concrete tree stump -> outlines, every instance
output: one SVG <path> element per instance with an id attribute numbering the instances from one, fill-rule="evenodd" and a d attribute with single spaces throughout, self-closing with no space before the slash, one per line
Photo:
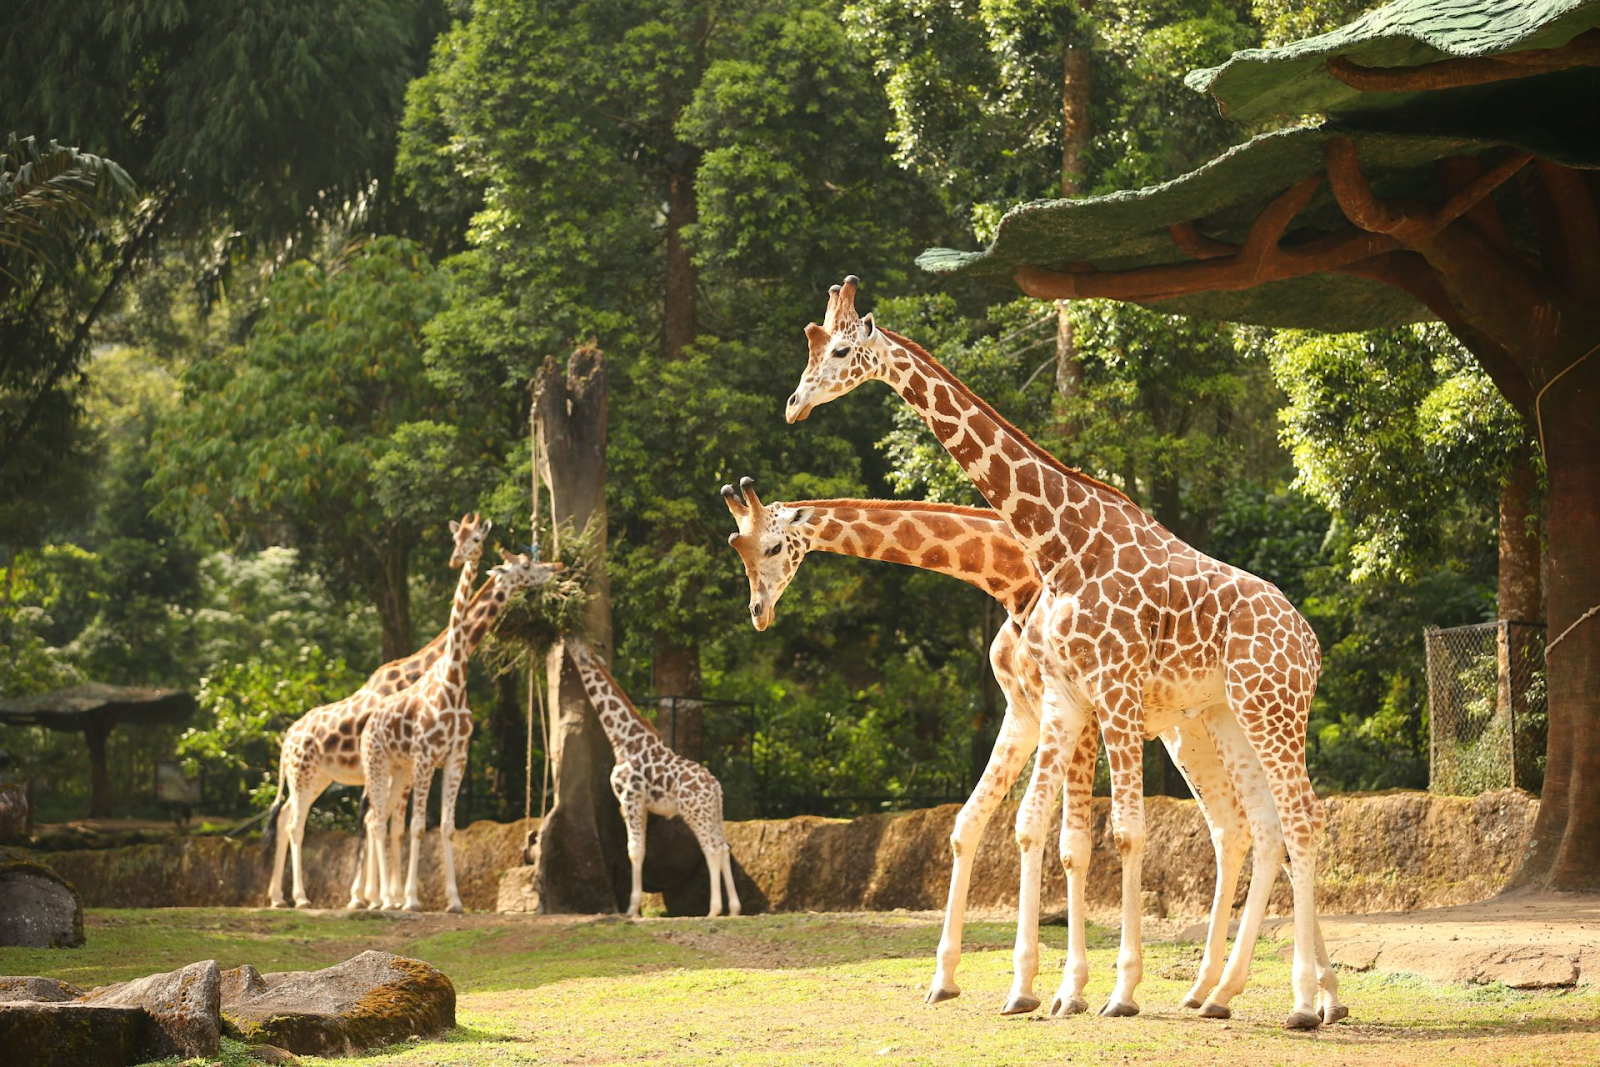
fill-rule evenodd
<path id="1" fill-rule="evenodd" d="M 80 897 L 73 886 L 47 867 L 27 860 L 0 858 L 0 946 L 36 948 L 68 948 L 84 944 L 83 909 Z"/>

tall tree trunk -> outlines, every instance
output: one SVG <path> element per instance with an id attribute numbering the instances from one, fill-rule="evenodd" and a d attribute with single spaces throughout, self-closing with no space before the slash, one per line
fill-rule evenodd
<path id="1" fill-rule="evenodd" d="M 1525 442 L 1515 453 L 1510 471 L 1499 497 L 1498 575 L 1497 600 L 1499 618 L 1519 622 L 1534 623 L 1542 620 L 1541 547 L 1535 509 L 1537 481 L 1533 466 L 1533 445 Z"/>
<path id="2" fill-rule="evenodd" d="M 1534 828 L 1535 848 L 1527 871 L 1552 888 L 1582 890 L 1600 888 L 1600 535 L 1600 353 L 1590 352 L 1543 395 L 1541 409 L 1548 476 L 1548 543 L 1550 578 L 1547 601 L 1549 628 L 1546 654 L 1549 708 L 1549 744 L 1542 805 Z M 1548 868 L 1541 873 L 1539 862 L 1548 858 Z"/>
<path id="3" fill-rule="evenodd" d="M 540 831 L 535 879 L 542 913 L 613 912 L 629 876 L 623 825 L 608 783 L 614 754 L 563 643 L 555 645 L 547 656 L 549 731 L 554 800 Z M 542 474 L 550 490 L 552 519 L 558 545 L 561 528 L 591 529 L 598 540 L 584 623 L 585 639 L 608 660 L 611 652 L 611 617 L 605 561 L 606 510 L 605 505 L 607 390 L 603 357 L 597 349 L 583 347 L 572 354 L 563 378 L 553 357 L 546 358 L 536 385 L 534 406 L 538 422 Z"/>
<path id="4" fill-rule="evenodd" d="M 379 584 L 377 599 L 381 631 L 382 663 L 408 655 L 417 649 L 413 638 L 409 594 L 409 549 L 393 537 L 381 550 Z"/>
<path id="5" fill-rule="evenodd" d="M 1090 51 L 1085 40 L 1070 40 L 1064 51 L 1063 68 L 1063 121 L 1061 195 L 1066 198 L 1080 196 L 1082 191 L 1083 158 L 1090 144 Z M 1058 429 L 1062 436 L 1070 439 L 1076 435 L 1076 428 L 1063 409 L 1082 392 L 1083 368 L 1078 358 L 1068 301 L 1058 301 L 1055 382 L 1058 410 L 1063 410 Z"/>
<path id="6" fill-rule="evenodd" d="M 668 182 L 666 275 L 664 298 L 665 359 L 679 361 L 697 336 L 697 270 L 684 239 L 684 230 L 697 220 L 695 177 L 699 153 L 685 144 L 677 148 Z M 658 722 L 675 751 L 697 761 L 703 757 L 703 688 L 698 640 L 680 630 L 663 628 L 652 635 L 652 685 L 657 695 L 678 698 L 658 705 Z M 660 551 L 665 555 L 687 536 L 683 530 L 662 530 Z"/>
<path id="7" fill-rule="evenodd" d="M 499 818 L 506 819 L 521 818 L 523 813 L 518 802 L 524 795 L 526 724 L 524 716 L 525 683 L 520 671 L 508 670 L 494 677 L 495 694 L 488 725 L 495 749 L 491 791 L 499 800 Z"/>

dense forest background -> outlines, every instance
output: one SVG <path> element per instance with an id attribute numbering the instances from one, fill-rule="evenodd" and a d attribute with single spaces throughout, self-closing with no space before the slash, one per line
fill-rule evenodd
<path id="1" fill-rule="evenodd" d="M 1245 329 L 1094 300 L 1057 306 L 922 276 L 911 261 L 924 246 L 979 246 L 1015 202 L 1160 182 L 1250 135 L 1180 83 L 1184 71 L 1348 20 L 1360 4 L 1166 0 L 1127 3 L 823 0 L 287 3 L 244 23 L 194 16 L 180 2 L 109 2 L 34 10 L 0 57 L 6 129 L 95 154 L 55 160 L 84 203 L 32 257 L 8 247 L 0 279 L 0 696 L 23 696 L 84 680 L 183 687 L 201 703 L 191 728 L 122 729 L 111 737 L 112 784 L 126 813 L 148 810 L 154 761 L 180 757 L 204 779 L 205 811 L 236 815 L 271 801 L 279 730 L 303 712 L 355 689 L 371 668 L 432 638 L 449 611 L 448 520 L 481 509 L 514 545 L 528 542 L 528 383 L 544 357 L 593 341 L 610 368 L 608 543 L 617 675 L 632 693 L 711 697 L 697 756 L 745 782 L 739 815 L 858 811 L 965 797 L 1004 711 L 984 656 L 1000 614 L 974 589 L 910 569 L 820 556 L 808 561 L 765 634 L 752 630 L 720 485 L 753 476 L 765 499 L 896 495 L 977 502 L 970 487 L 892 393 L 870 390 L 796 428 L 781 411 L 805 361 L 801 327 L 822 315 L 827 286 L 854 272 L 878 321 L 919 341 L 1055 454 L 1116 484 L 1195 546 L 1277 582 L 1316 626 L 1326 657 L 1310 730 L 1311 775 L 1324 791 L 1426 785 L 1427 730 L 1422 630 L 1496 618 L 1499 510 L 1527 432 L 1449 335 L 1429 326 L 1345 337 Z M 463 804 L 469 817 L 522 814 L 527 686 L 523 662 L 505 650 L 475 667 L 478 728 Z M 42 818 L 81 815 L 89 784 L 81 737 L 15 728 L 0 731 L 0 777 L 32 777 Z M 7 148 L 7 211 L 20 204 L 21 149 Z M 130 180 L 103 181 L 107 159 Z"/>

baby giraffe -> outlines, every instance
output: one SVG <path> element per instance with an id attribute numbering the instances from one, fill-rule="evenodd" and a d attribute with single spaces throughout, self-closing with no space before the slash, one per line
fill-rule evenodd
<path id="1" fill-rule="evenodd" d="M 643 720 L 597 654 L 582 641 L 567 644 L 592 704 L 613 747 L 617 763 L 610 778 L 626 826 L 628 853 L 632 868 L 632 887 L 627 914 L 630 919 L 639 917 L 648 812 L 667 817 L 680 815 L 694 834 L 704 853 L 710 878 L 710 918 L 722 911 L 722 885 L 726 884 L 729 916 L 739 916 L 741 908 L 731 871 L 731 852 L 724 833 L 722 789 L 717 779 L 701 765 L 672 751 L 650 724 Z"/>

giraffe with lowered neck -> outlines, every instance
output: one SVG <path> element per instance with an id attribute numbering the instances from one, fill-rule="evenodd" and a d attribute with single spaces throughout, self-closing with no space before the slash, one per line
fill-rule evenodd
<path id="1" fill-rule="evenodd" d="M 407 689 L 380 699 L 361 734 L 360 751 L 370 802 L 366 818 L 368 841 L 375 855 L 385 907 L 420 911 L 418 876 L 420 846 L 433 774 L 442 768 L 440 839 L 448 911 L 464 911 L 455 877 L 452 842 L 456 799 L 464 772 L 473 723 L 467 699 L 467 659 L 516 591 L 548 581 L 560 565 L 535 563 L 528 555 L 514 555 L 501 550 L 502 564 L 491 569 L 484 613 L 468 631 L 468 583 L 461 583 L 454 599 L 443 651 L 426 673 Z M 403 782 L 409 782 L 411 794 L 410 846 L 402 899 L 399 875 L 399 854 L 384 838 L 383 831 L 404 799 Z"/>
<path id="2" fill-rule="evenodd" d="M 1142 977 L 1140 886 L 1143 847 L 1142 742 L 1165 732 L 1190 711 L 1227 702 L 1262 766 L 1285 838 L 1294 906 L 1293 1008 L 1284 1025 L 1309 1030 L 1323 1021 L 1317 1005 L 1315 875 L 1323 815 L 1305 768 L 1305 729 L 1320 664 L 1320 649 L 1308 623 L 1271 583 L 1204 555 L 1171 534 L 1121 492 L 1058 461 L 1028 439 L 912 341 L 879 328 L 853 308 L 858 278 L 832 288 L 825 323 L 807 325 L 808 365 L 785 410 L 791 424 L 870 379 L 883 380 L 914 409 L 999 515 L 1042 574 L 1040 663 L 1045 683 L 1038 757 L 1017 815 L 1017 841 L 1022 851 L 1023 891 L 1019 907 L 1018 978 L 1037 967 L 1038 898 L 1044 831 L 1068 763 L 1091 719 L 1099 724 L 1111 775 L 1113 835 L 1122 858 L 1122 934 L 1115 987 L 1102 1015 L 1136 1015 L 1135 989 Z M 1227 1004 L 1207 1003 L 1201 1013 L 1221 1016 Z"/>
<path id="3" fill-rule="evenodd" d="M 776 605 L 808 553 L 819 551 L 904 564 L 956 577 L 994 597 L 1009 616 L 990 646 L 990 663 L 1008 704 L 987 767 L 955 823 L 951 838 L 953 869 L 935 975 L 926 1001 L 936 1003 L 960 995 L 954 976 L 960 957 L 964 913 L 976 849 L 989 819 L 1008 792 L 1037 741 L 1043 680 L 1029 648 L 1028 624 L 1043 585 L 1037 570 L 993 510 L 924 502 L 836 499 L 762 503 L 750 478 L 744 478 L 737 494 L 729 484 L 721 492 L 740 529 L 728 538 L 744 564 L 751 591 L 750 609 L 753 626 L 762 631 L 771 623 Z M 1254 842 L 1254 871 L 1273 871 L 1284 859 L 1283 839 L 1259 763 L 1226 706 L 1218 706 L 1177 724 L 1161 738 L 1198 800 L 1213 840 L 1217 875 L 1204 955 L 1183 1006 L 1197 1008 L 1212 989 L 1243 987 L 1272 884 L 1264 878 L 1252 882 L 1234 951 L 1223 971 L 1230 909 L 1248 842 Z M 1080 994 L 1087 975 L 1083 893 L 1089 847 L 1089 813 L 1096 748 L 1095 732 L 1086 730 L 1067 767 L 1060 853 L 1069 886 L 1069 954 L 1056 1011 L 1073 1012 L 1088 1009 Z M 1319 937 L 1318 978 L 1330 1022 L 1344 1017 L 1346 1010 L 1337 1000 L 1337 982 Z M 1036 1008 L 1029 976 L 1025 998 L 1007 1005 L 1016 1012 Z"/>
<path id="4" fill-rule="evenodd" d="M 597 653 L 584 642 L 574 641 L 567 645 L 591 702 L 614 751 L 616 762 L 610 779 L 625 824 L 632 879 L 627 917 L 639 917 L 648 814 L 682 817 L 700 844 L 707 864 L 710 884 L 710 918 L 721 914 L 723 884 L 726 888 L 729 916 L 739 916 L 741 908 L 731 869 L 731 851 L 725 837 L 722 788 L 717 779 L 700 764 L 673 751 L 640 715 Z"/>
<path id="5" fill-rule="evenodd" d="M 286 854 L 292 852 L 294 907 L 307 907 L 302 861 L 304 829 L 311 806 L 331 782 L 355 786 L 364 782 L 359 753 L 360 734 L 378 701 L 415 683 L 441 656 L 448 629 L 413 655 L 381 665 L 355 694 L 312 710 L 290 725 L 281 744 L 278 795 L 267 814 L 263 839 L 264 849 L 274 857 L 268 900 L 272 907 L 283 907 L 282 884 Z M 448 524 L 454 543 L 450 565 L 461 569 L 456 595 L 470 588 L 492 523 L 473 512 Z M 349 907 L 358 907 L 370 895 L 369 863 L 359 859 Z M 475 599 L 470 612 L 476 617 L 482 610 Z"/>

